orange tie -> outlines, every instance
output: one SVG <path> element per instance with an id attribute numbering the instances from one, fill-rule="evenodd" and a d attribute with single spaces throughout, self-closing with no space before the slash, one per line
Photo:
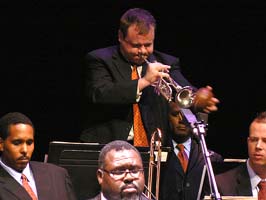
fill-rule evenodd
<path id="1" fill-rule="evenodd" d="M 188 158 L 184 150 L 184 145 L 182 144 L 177 144 L 177 146 L 176 146 L 179 150 L 178 154 L 177 156 L 180 161 L 182 167 L 184 171 L 185 172 L 186 172 L 188 164 Z"/>
<path id="2" fill-rule="evenodd" d="M 23 173 L 21 177 L 22 181 L 22 184 L 25 189 L 28 193 L 32 199 L 33 200 L 38 200 L 37 197 L 30 186 L 28 182 L 28 179 L 27 178 Z"/>
<path id="3" fill-rule="evenodd" d="M 147 136 L 142 122 L 141 115 L 139 107 L 137 103 L 133 104 L 133 121 L 134 139 L 134 146 L 141 146 L 148 147 L 149 145 L 147 138 Z M 131 79 L 133 80 L 138 79 L 137 67 L 135 66 L 134 65 L 132 72 Z"/>
<path id="4" fill-rule="evenodd" d="M 259 189 L 258 196 L 258 200 L 266 200 L 266 181 L 260 181 L 260 183 L 258 185 Z"/>

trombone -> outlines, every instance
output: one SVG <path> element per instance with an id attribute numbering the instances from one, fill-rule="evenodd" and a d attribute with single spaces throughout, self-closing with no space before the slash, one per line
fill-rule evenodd
<path id="1" fill-rule="evenodd" d="M 161 129 L 157 128 L 152 135 L 150 143 L 150 156 L 149 165 L 148 182 L 148 186 L 146 194 L 150 200 L 152 195 L 156 199 L 154 200 L 159 200 L 160 173 L 162 152 L 162 134 Z M 190 108 L 194 101 L 195 95 L 192 87 L 188 86 L 182 87 L 177 83 L 170 77 L 168 78 L 160 78 L 154 85 L 156 94 L 160 94 L 169 102 L 174 101 L 181 108 Z M 155 197 L 152 192 L 153 178 L 154 168 L 156 168 L 156 178 L 155 193 Z M 147 64 L 151 64 L 144 56 L 145 55 L 140 55 Z M 155 162 L 155 151 L 157 151 L 157 162 Z M 174 93 L 174 97 L 172 96 Z"/>
<path id="2" fill-rule="evenodd" d="M 158 200 L 159 200 L 159 195 L 160 177 L 160 173 L 161 159 L 162 147 L 161 149 L 162 143 L 162 133 L 160 129 L 158 127 L 155 132 L 152 134 L 150 146 L 150 157 L 149 164 L 148 183 L 148 187 L 146 195 L 147 195 L 149 199 L 151 199 L 152 193 L 153 174 L 154 168 L 156 168 L 156 178 L 155 199 Z M 157 151 L 157 162 L 155 162 L 155 151 Z"/>

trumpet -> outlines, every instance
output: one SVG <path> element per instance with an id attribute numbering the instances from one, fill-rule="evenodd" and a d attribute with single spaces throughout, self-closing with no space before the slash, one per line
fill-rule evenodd
<path id="1" fill-rule="evenodd" d="M 155 91 L 158 95 L 160 94 L 169 102 L 173 101 L 178 104 L 179 107 L 184 108 L 190 108 L 193 103 L 193 99 L 194 101 L 195 94 L 192 87 L 188 86 L 183 87 L 181 86 L 177 83 L 170 77 L 168 78 L 160 78 L 153 86 L 155 87 Z M 150 64 L 150 63 L 147 59 L 142 56 L 143 60 L 148 64 Z"/>
<path id="2" fill-rule="evenodd" d="M 162 140 L 162 133 L 160 129 L 158 127 L 155 132 L 152 134 L 150 148 L 150 157 L 149 164 L 148 183 L 148 190 L 146 195 L 147 195 L 149 199 L 151 199 L 152 193 L 153 174 L 153 171 L 156 166 L 156 188 L 155 199 L 158 200 L 159 198 L 159 193 L 160 175 L 161 157 L 162 150 L 161 146 Z M 155 162 L 155 157 L 154 151 L 156 151 L 158 152 L 157 157 L 157 162 Z"/>

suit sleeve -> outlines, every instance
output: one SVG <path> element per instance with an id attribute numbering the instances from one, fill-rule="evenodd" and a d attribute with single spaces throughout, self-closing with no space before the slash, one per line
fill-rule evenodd
<path id="1" fill-rule="evenodd" d="M 73 185 L 70 177 L 67 171 L 67 170 L 64 169 L 65 179 L 65 188 L 66 186 L 67 195 L 69 198 L 67 199 L 72 200 L 77 200 Z"/>
<path id="2" fill-rule="evenodd" d="M 179 85 L 183 87 L 186 86 L 190 86 L 192 87 L 194 91 L 198 89 L 197 88 L 191 84 L 191 82 L 187 80 L 184 76 L 181 71 L 179 60 L 180 59 L 175 59 L 177 60 L 172 60 L 174 61 L 171 65 L 170 75 L 172 79 L 174 79 Z"/>

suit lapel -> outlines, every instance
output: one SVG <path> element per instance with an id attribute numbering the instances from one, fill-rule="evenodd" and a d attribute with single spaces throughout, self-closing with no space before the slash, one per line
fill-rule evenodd
<path id="1" fill-rule="evenodd" d="M 252 190 L 250 180 L 246 166 L 246 162 L 244 165 L 243 163 L 239 169 L 239 173 L 237 175 L 237 187 L 236 185 L 237 194 L 240 195 L 245 196 L 243 195 L 252 196 Z"/>
<path id="2" fill-rule="evenodd" d="M 200 148 L 199 150 L 200 145 L 196 145 L 198 144 L 192 139 L 191 146 L 190 155 L 187 172 L 191 171 L 195 166 L 199 166 L 198 165 L 201 161 L 204 162 L 204 158 L 203 157 L 201 153 L 200 155 Z"/>
<path id="3" fill-rule="evenodd" d="M 174 170 L 183 177 L 185 174 L 183 170 L 180 162 L 175 153 L 173 147 L 170 153 L 169 151 L 171 161 L 169 165 L 174 167 Z"/>
<path id="4" fill-rule="evenodd" d="M 132 72 L 131 68 L 131 64 L 123 58 L 123 57 L 119 51 L 119 47 L 117 47 L 117 51 L 114 52 L 113 57 L 113 63 L 115 67 L 117 72 L 125 79 L 128 80 L 128 77 L 131 77 L 131 72 Z M 147 64 L 144 63 L 142 66 L 141 78 L 142 77 L 145 75 L 147 67 Z M 156 59 L 152 57 L 154 57 L 155 56 L 150 56 L 153 58 L 152 60 Z M 122 66 L 124 67 L 121 67 Z"/>
<path id="5" fill-rule="evenodd" d="M 44 169 L 42 165 L 38 165 L 38 163 L 32 162 L 31 161 L 30 166 L 32 170 L 35 181 L 36 186 L 38 194 L 38 196 L 39 200 L 44 199 L 49 199 L 50 196 L 49 189 L 51 187 L 50 183 L 50 179 L 47 173 L 46 169 Z"/>
<path id="6" fill-rule="evenodd" d="M 30 196 L 28 194 L 24 188 L 11 176 L 0 166 L 0 187 L 4 188 L 19 199 L 27 200 L 31 200 Z"/>
<path id="7" fill-rule="evenodd" d="M 131 77 L 131 65 L 123 59 L 122 55 L 120 55 L 119 51 L 118 53 L 118 49 L 113 55 L 113 61 L 112 59 L 115 68 L 116 70 L 121 76 L 124 79 L 128 80 L 129 77 Z"/>

